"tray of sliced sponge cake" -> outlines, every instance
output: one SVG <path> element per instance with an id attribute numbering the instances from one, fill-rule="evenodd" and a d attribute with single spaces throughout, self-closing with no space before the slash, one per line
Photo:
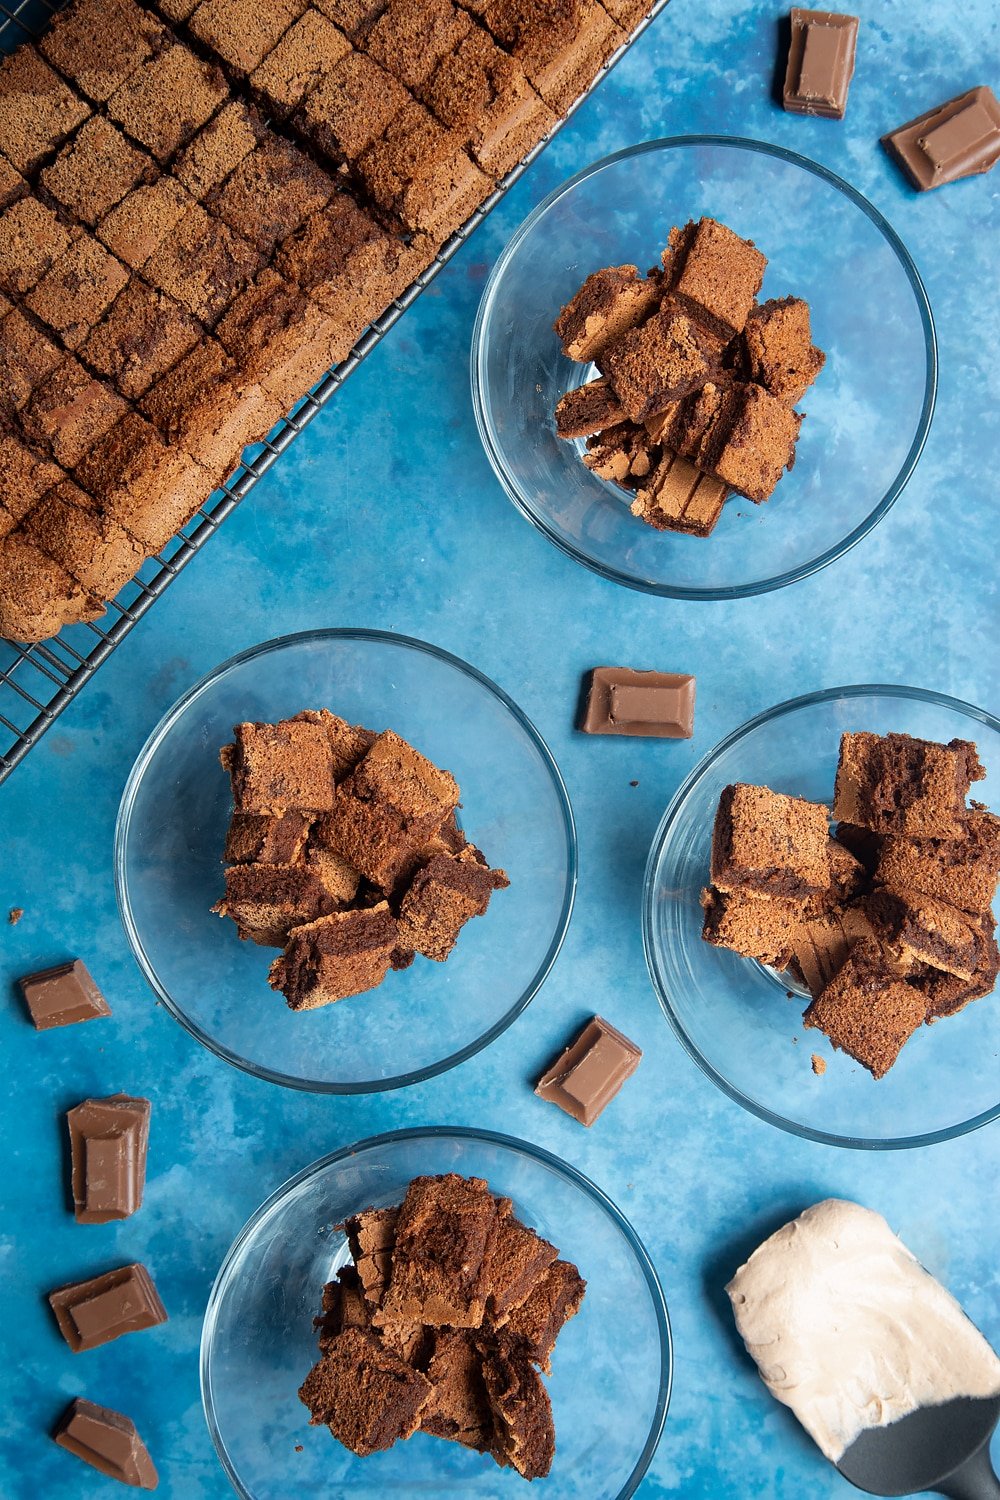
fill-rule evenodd
<path id="1" fill-rule="evenodd" d="M 0 15 L 0 315 L 0 638 L 0 780 L 6 775 L 219 524 L 431 279 L 666 0 L 193 0 L 73 0 L 29 30 L 24 9 Z"/>

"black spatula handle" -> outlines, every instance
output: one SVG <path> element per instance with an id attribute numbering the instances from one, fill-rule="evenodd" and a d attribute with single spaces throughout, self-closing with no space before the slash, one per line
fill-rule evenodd
<path id="1" fill-rule="evenodd" d="M 957 1470 L 939 1485 L 939 1492 L 953 1500 L 1000 1500 L 1000 1481 L 991 1465 L 988 1442 L 974 1454 Z"/>

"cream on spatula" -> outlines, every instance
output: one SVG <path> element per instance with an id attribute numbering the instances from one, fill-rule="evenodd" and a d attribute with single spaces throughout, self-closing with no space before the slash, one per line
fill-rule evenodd
<path id="1" fill-rule="evenodd" d="M 915 1458 L 920 1427 L 937 1422 L 942 1435 L 935 1444 L 943 1461 L 944 1431 L 957 1427 L 970 1410 L 990 1416 L 979 1462 L 987 1488 L 942 1488 L 941 1493 L 997 1495 L 985 1445 L 997 1415 L 991 1409 L 1000 1393 L 1000 1359 L 954 1298 L 924 1269 L 878 1214 L 850 1201 L 830 1199 L 813 1206 L 767 1239 L 738 1271 L 727 1288 L 739 1331 L 772 1395 L 790 1407 L 824 1453 L 849 1479 L 876 1494 L 902 1494 L 942 1485 L 954 1465 L 932 1466 L 919 1486 L 895 1477 L 902 1459 Z M 955 1453 L 955 1472 L 972 1451 Z M 875 1440 L 874 1429 L 891 1429 L 884 1442 Z"/>

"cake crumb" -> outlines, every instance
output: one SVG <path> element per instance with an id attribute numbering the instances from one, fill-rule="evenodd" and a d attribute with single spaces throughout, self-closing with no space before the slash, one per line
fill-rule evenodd
<path id="1" fill-rule="evenodd" d="M 636 780 L 631 780 L 629 784 L 633 788 L 638 787 L 640 781 Z"/>
<path id="2" fill-rule="evenodd" d="M 24 914 L 24 909 L 20 907 L 14 907 L 9 910 L 8 920 L 9 924 L 13 926 L 17 924 L 22 918 Z"/>
<path id="3" fill-rule="evenodd" d="M 827 1066 L 825 1059 L 821 1056 L 815 1053 L 811 1055 L 811 1065 L 813 1073 L 818 1076 L 825 1074 Z"/>
<path id="4" fill-rule="evenodd" d="M 294 1452 L 300 1453 L 304 1451 L 304 1445 L 300 1444 L 296 1444 L 294 1447 Z"/>

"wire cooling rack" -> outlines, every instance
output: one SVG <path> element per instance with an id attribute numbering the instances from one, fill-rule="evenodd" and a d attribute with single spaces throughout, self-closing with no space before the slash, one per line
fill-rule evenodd
<path id="1" fill-rule="evenodd" d="M 13 770 L 208 539 L 400 317 L 485 218 L 561 127 L 562 120 L 502 179 L 493 192 L 439 251 L 432 262 L 365 332 L 347 359 L 337 366 L 278 423 L 265 442 L 249 449 L 231 479 L 214 492 L 161 553 L 145 562 L 135 578 L 107 606 L 106 614 L 97 622 L 66 627 L 55 638 L 27 647 L 0 640 L 0 783 Z M 0 54 L 10 51 L 25 40 L 37 38 L 60 5 L 41 0 L 0 1 Z M 669 2 L 655 0 L 646 16 L 596 76 L 589 90 L 569 109 L 568 119 Z"/>

